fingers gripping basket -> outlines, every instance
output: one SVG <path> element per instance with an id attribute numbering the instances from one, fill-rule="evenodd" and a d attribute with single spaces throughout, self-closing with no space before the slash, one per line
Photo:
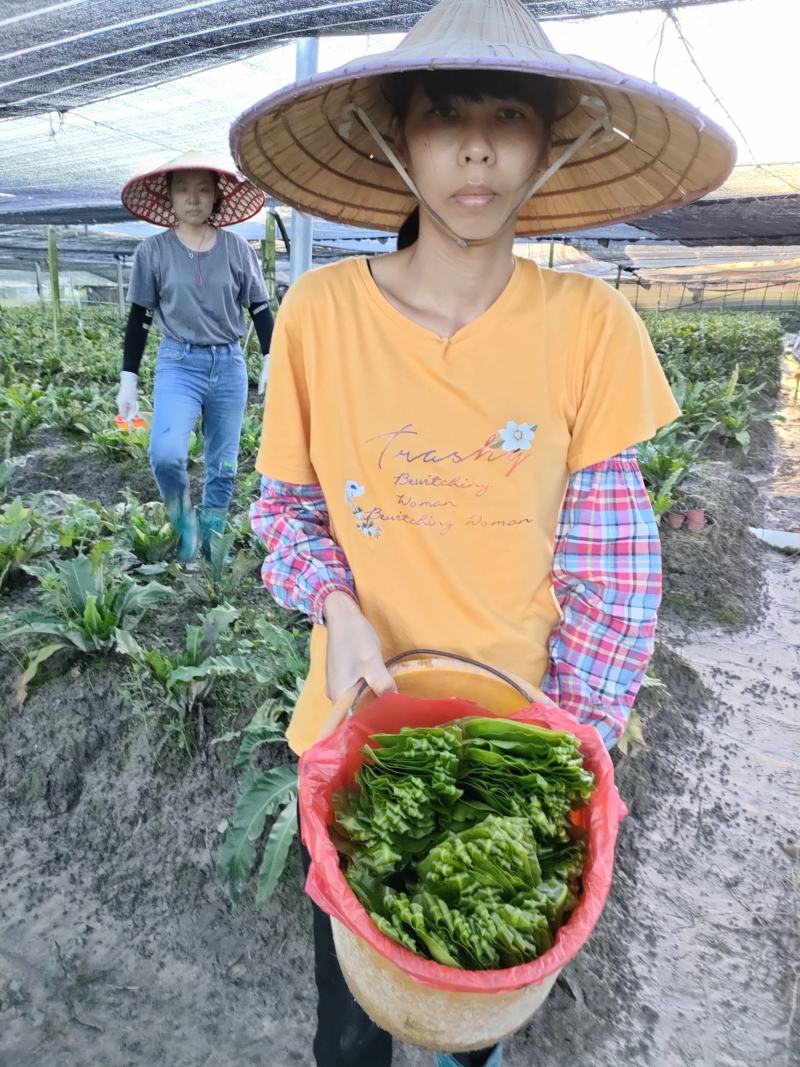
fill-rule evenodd
<path id="1" fill-rule="evenodd" d="M 331 918 L 338 959 L 352 995 L 378 1025 L 400 1039 L 432 1049 L 455 1052 L 490 1046 L 517 1030 L 543 1004 L 560 970 L 577 954 L 592 932 L 610 889 L 617 828 L 626 811 L 615 786 L 611 760 L 596 730 L 561 711 L 525 683 L 455 657 L 414 653 L 393 670 L 400 692 L 367 702 L 362 694 L 349 694 L 347 700 L 357 713 L 304 754 L 300 763 L 300 808 L 303 840 L 312 858 L 305 891 Z M 333 819 L 332 795 L 351 783 L 362 762 L 360 751 L 372 733 L 398 731 L 403 726 L 435 726 L 468 716 L 499 713 L 509 718 L 577 735 L 586 766 L 596 777 L 596 789 L 587 807 L 575 813 L 575 822 L 587 831 L 587 858 L 580 900 L 549 951 L 530 963 L 501 970 L 464 971 L 421 958 L 381 933 L 350 889 L 327 830 Z M 436 699 L 423 699 L 423 692 L 433 693 Z"/>

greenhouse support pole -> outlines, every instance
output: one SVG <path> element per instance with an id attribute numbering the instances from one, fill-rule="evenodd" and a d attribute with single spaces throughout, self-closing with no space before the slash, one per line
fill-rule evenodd
<path id="1" fill-rule="evenodd" d="M 276 226 L 274 212 L 267 210 L 265 226 L 265 237 L 261 244 L 262 254 L 262 267 L 268 296 L 273 313 L 277 312 L 276 295 Z"/>
<path id="2" fill-rule="evenodd" d="M 311 267 L 313 247 L 313 220 L 311 216 L 292 210 L 292 234 L 290 260 L 290 283 L 294 282 Z M 298 81 L 317 73 L 319 44 L 317 37 L 298 38 L 296 45 L 296 77 Z"/>
<path id="3" fill-rule="evenodd" d="M 125 300 L 123 276 L 123 267 L 121 257 L 118 256 L 116 261 L 117 269 L 118 306 L 121 317 L 124 317 L 125 307 Z"/>
<path id="4" fill-rule="evenodd" d="M 549 262 L 548 264 L 549 268 L 552 268 L 554 263 L 554 256 L 555 242 L 551 240 L 549 246 Z"/>
<path id="5" fill-rule="evenodd" d="M 618 290 L 620 289 L 620 283 L 622 271 L 622 266 L 618 265 L 616 280 L 615 285 L 615 289 Z"/>
<path id="6" fill-rule="evenodd" d="M 44 298 L 42 282 L 41 268 L 39 262 L 35 261 L 34 263 L 36 280 L 36 287 L 38 296 L 41 301 L 44 302 Z"/>
<path id="7" fill-rule="evenodd" d="M 59 278 L 58 255 L 56 232 L 53 226 L 48 226 L 48 258 L 51 286 L 51 299 L 53 318 L 53 326 L 55 338 L 58 342 L 60 334 L 60 287 Z"/>

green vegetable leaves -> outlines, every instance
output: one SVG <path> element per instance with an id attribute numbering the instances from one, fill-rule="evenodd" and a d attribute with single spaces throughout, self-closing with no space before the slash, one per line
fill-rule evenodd
<path id="1" fill-rule="evenodd" d="M 506 967 L 531 960 L 549 948 L 558 927 L 574 905 L 585 852 L 571 824 L 571 810 L 590 799 L 595 779 L 584 767 L 575 736 L 499 718 L 474 718 L 436 729 L 405 729 L 395 735 L 373 735 L 354 789 L 334 796 L 335 825 L 331 834 L 350 861 L 345 873 L 352 888 L 381 931 L 411 950 L 446 965 L 472 969 Z"/>
<path id="2" fill-rule="evenodd" d="M 447 816 L 461 793 L 456 784 L 462 735 L 457 726 L 423 731 L 405 730 L 395 735 L 375 735 L 371 739 L 375 746 L 364 748 L 364 755 L 371 761 L 363 765 L 356 778 L 360 791 L 359 795 L 341 794 L 333 799 L 338 825 L 358 847 L 359 860 L 373 875 L 387 875 L 402 868 L 411 857 L 421 854 L 431 843 L 437 827 L 437 817 Z"/>
<path id="3" fill-rule="evenodd" d="M 258 890 L 258 903 L 262 902 L 270 897 L 282 873 L 296 829 L 296 814 L 297 774 L 294 765 L 283 764 L 263 772 L 252 770 L 248 774 L 232 817 L 231 824 L 217 859 L 217 868 L 234 904 L 240 899 L 257 859 L 256 849 L 265 827 L 266 819 L 279 808 L 283 809 L 270 832 L 260 870 Z"/>

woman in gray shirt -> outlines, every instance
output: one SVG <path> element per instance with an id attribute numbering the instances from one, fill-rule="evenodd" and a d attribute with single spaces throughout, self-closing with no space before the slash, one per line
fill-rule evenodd
<path id="1" fill-rule="evenodd" d="M 126 330 L 121 384 L 117 400 L 120 415 L 129 422 L 138 412 L 138 372 L 153 314 L 162 337 L 156 364 L 149 457 L 169 517 L 178 534 L 177 560 L 188 563 L 197 555 L 198 545 L 207 556 L 212 532 L 222 532 L 234 487 L 241 426 L 247 398 L 247 371 L 240 343 L 244 330 L 242 308 L 250 310 L 264 356 L 269 352 L 273 322 L 258 259 L 246 241 L 222 228 L 252 217 L 263 207 L 264 195 L 250 183 L 193 151 L 159 169 L 133 178 L 122 191 L 122 201 L 133 214 L 167 229 L 144 240 L 135 252 L 128 294 L 131 307 Z M 205 479 L 201 506 L 192 508 L 186 465 L 190 432 L 201 414 L 205 448 Z"/>

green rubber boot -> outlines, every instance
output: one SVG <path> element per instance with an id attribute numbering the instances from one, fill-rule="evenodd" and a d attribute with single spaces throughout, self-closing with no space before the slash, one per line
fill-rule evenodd
<path id="1" fill-rule="evenodd" d="M 189 563 L 196 558 L 198 549 L 198 524 L 194 509 L 187 489 L 182 496 L 169 499 L 164 502 L 166 512 L 170 522 L 178 536 L 176 556 L 179 563 Z"/>
<path id="2" fill-rule="evenodd" d="M 210 557 L 212 535 L 216 533 L 221 536 L 224 534 L 227 511 L 227 508 L 198 506 L 196 510 L 200 541 L 200 550 L 207 561 Z"/>

